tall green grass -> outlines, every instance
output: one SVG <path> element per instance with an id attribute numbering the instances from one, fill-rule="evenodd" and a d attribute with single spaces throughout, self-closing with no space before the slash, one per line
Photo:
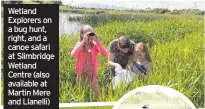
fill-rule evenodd
<path id="1" fill-rule="evenodd" d="M 133 21 L 137 22 L 138 21 L 149 22 L 147 21 L 162 20 L 171 19 L 175 19 L 179 17 L 178 15 L 172 15 L 164 14 L 166 15 L 156 14 L 139 13 L 135 13 L 123 12 L 125 11 L 120 12 L 116 11 L 118 12 L 112 11 L 104 12 L 98 11 L 100 12 L 94 12 L 90 14 L 86 13 L 88 12 L 82 13 L 80 13 L 86 15 L 83 17 L 76 17 L 68 20 L 77 21 L 84 23 L 92 24 L 92 26 L 96 26 L 95 27 L 101 24 L 111 23 L 115 21 L 122 22 Z"/>
<path id="2" fill-rule="evenodd" d="M 149 77 L 144 81 L 138 77 L 132 82 L 130 86 L 126 88 L 122 86 L 114 90 L 113 90 L 111 85 L 104 73 L 108 71 L 107 58 L 100 56 L 99 61 L 99 73 L 98 71 L 99 78 L 100 96 L 99 101 L 116 101 L 126 93 L 135 88 L 146 85 L 163 85 L 171 87 L 183 93 L 194 103 L 196 107 L 203 107 L 204 99 L 204 80 L 203 82 L 204 74 L 204 40 L 203 36 L 204 28 L 203 29 L 204 22 L 203 20 L 195 19 L 189 19 L 180 18 L 173 20 L 158 20 L 150 22 L 115 22 L 107 24 L 99 25 L 95 30 L 98 35 L 100 39 L 107 49 L 109 48 L 109 43 L 118 36 L 124 35 L 129 37 L 136 42 L 144 42 L 149 44 L 150 48 L 150 52 L 153 62 L 153 71 Z M 71 54 L 70 53 L 76 41 L 65 36 L 61 36 L 60 39 L 60 88 L 60 103 L 71 102 L 82 102 L 93 101 L 94 99 L 91 88 L 85 86 L 79 89 L 75 88 L 75 72 L 74 74 L 75 59 L 71 58 Z"/>

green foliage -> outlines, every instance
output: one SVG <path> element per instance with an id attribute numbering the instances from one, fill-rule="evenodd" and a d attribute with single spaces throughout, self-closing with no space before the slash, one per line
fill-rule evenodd
<path id="1" fill-rule="evenodd" d="M 90 9 L 92 10 L 86 9 L 82 9 L 78 8 L 76 9 L 70 6 L 60 6 L 60 12 L 69 12 L 73 13 L 86 14 L 95 14 L 104 13 L 104 10 L 98 9 Z"/>
<path id="2" fill-rule="evenodd" d="M 203 31 L 203 28 L 201 28 L 203 25 L 203 20 L 190 19 L 180 18 L 182 19 L 168 20 L 158 20 L 150 22 L 116 22 L 104 25 L 101 25 L 96 28 L 97 33 L 98 31 L 99 36 L 102 36 L 102 40 L 107 46 L 111 39 L 112 40 L 116 37 L 122 35 L 130 37 L 133 41 L 138 42 L 144 42 L 149 44 L 150 45 L 157 44 L 157 43 L 161 44 L 173 40 L 175 41 L 183 39 L 186 34 L 189 34 L 195 31 Z"/>
<path id="3" fill-rule="evenodd" d="M 178 18 L 171 20 L 158 20 L 150 22 L 137 22 L 133 21 L 127 22 L 115 22 L 106 24 L 102 24 L 95 28 L 95 30 L 104 46 L 108 49 L 109 47 L 109 43 L 119 35 L 124 35 L 129 37 L 136 42 L 144 42 L 150 45 L 150 52 L 153 62 L 153 71 L 149 77 L 144 80 L 138 77 L 131 83 L 129 87 L 121 86 L 113 91 L 111 84 L 105 76 L 105 71 L 106 73 L 108 69 L 107 62 L 107 58 L 99 55 L 99 70 L 98 74 L 99 78 L 100 98 L 99 101 L 115 101 L 122 97 L 126 93 L 137 87 L 148 85 L 163 85 L 171 87 L 183 93 L 194 103 L 196 107 L 203 107 L 204 99 L 204 82 L 202 82 L 204 77 L 203 73 L 204 69 L 204 64 L 203 57 L 204 59 L 203 39 L 204 41 L 203 35 L 204 27 L 203 29 L 204 20 L 194 19 Z M 71 102 L 82 102 L 93 101 L 93 94 L 91 89 L 86 87 L 78 88 L 80 89 L 75 88 L 75 76 L 74 71 L 75 63 L 75 59 L 71 57 L 70 53 L 76 42 L 76 39 L 66 37 L 67 36 L 60 36 L 60 41 L 60 103 Z"/>
<path id="4" fill-rule="evenodd" d="M 30 1 L 28 0 L 27 1 L 23 1 L 23 4 L 40 4 L 36 2 L 34 2 L 31 0 Z"/>
<path id="5" fill-rule="evenodd" d="M 169 12 L 170 12 L 170 10 L 162 8 L 155 8 L 150 12 L 158 13 L 159 14 L 163 14 Z"/>
<path id="6" fill-rule="evenodd" d="M 109 45 L 111 41 L 121 35 L 127 36 L 131 39 L 136 42 L 144 42 L 148 44 L 150 48 L 149 50 L 153 61 L 153 71 L 150 76 L 143 81 L 140 77 L 137 77 L 126 89 L 123 85 L 113 91 L 112 86 L 105 75 L 108 70 L 107 62 L 107 58 L 99 55 L 99 73 L 98 71 L 99 80 L 100 96 L 99 101 L 115 101 L 122 97 L 126 93 L 137 87 L 148 85 L 163 85 L 171 87 L 183 93 L 194 103 L 196 107 L 203 107 L 204 101 L 204 54 L 204 20 L 200 18 L 185 18 L 180 16 L 170 15 L 147 14 L 119 11 L 104 11 L 97 9 L 91 11 L 87 10 L 87 13 L 92 14 L 86 18 L 85 17 L 83 22 L 86 22 L 95 26 L 95 30 L 104 46 L 109 50 Z M 75 59 L 71 57 L 71 52 L 77 40 L 77 34 L 70 37 L 64 35 L 60 36 L 59 63 L 60 61 L 59 69 L 60 73 L 59 74 L 60 80 L 59 85 L 60 103 L 77 102 L 83 102 L 94 101 L 93 96 L 92 89 L 86 86 L 83 86 L 79 88 L 75 88 L 75 75 L 74 71 L 75 65 Z M 71 9 L 71 11 L 84 13 L 85 11 L 76 9 L 74 10 Z M 68 7 L 59 7 L 63 10 L 70 9 L 69 5 Z M 3 92 L 3 88 L 1 88 L 1 92 Z M 96 16 L 97 11 L 99 13 Z"/>
<path id="7" fill-rule="evenodd" d="M 204 15 L 204 11 L 202 11 L 198 9 L 175 9 L 173 10 L 169 13 L 174 14 L 184 14 L 197 15 Z"/>
<path id="8" fill-rule="evenodd" d="M 204 15 L 204 10 L 194 9 L 178 9 L 170 10 L 166 8 L 153 8 L 151 9 L 150 7 L 145 9 L 128 9 L 120 10 L 112 9 L 108 9 L 92 8 L 76 7 L 71 7 L 70 5 L 70 8 L 65 8 L 62 10 L 60 11 L 67 12 L 74 12 L 83 14 L 83 13 L 87 14 L 85 13 L 96 14 L 100 14 L 97 12 L 102 11 L 102 13 L 107 13 L 114 12 L 118 11 L 122 13 L 122 12 L 125 13 L 130 13 L 131 11 L 132 15 L 134 12 L 135 14 L 138 13 L 147 13 L 151 14 L 149 13 L 158 14 L 176 14 L 174 15 L 182 14 L 199 15 Z M 61 6 L 64 7 L 68 7 L 66 6 Z"/>

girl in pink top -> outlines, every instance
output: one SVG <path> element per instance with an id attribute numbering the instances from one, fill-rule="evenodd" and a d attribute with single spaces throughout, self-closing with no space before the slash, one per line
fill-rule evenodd
<path id="1" fill-rule="evenodd" d="M 75 67 L 75 71 L 77 75 L 76 83 L 78 84 L 82 79 L 82 82 L 84 82 L 88 81 L 93 89 L 94 90 L 96 101 L 98 98 L 98 79 L 97 75 L 98 69 L 98 52 L 100 52 L 103 56 L 107 56 L 107 52 L 106 50 L 98 39 L 97 35 L 94 32 L 92 27 L 88 25 L 85 25 L 80 31 L 80 39 L 76 44 L 74 48 L 71 52 L 72 57 L 76 57 L 77 59 Z"/>

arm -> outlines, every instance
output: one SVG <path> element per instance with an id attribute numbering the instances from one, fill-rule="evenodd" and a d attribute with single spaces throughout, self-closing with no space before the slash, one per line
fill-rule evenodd
<path id="1" fill-rule="evenodd" d="M 99 40 L 96 40 L 98 50 L 103 56 L 107 56 L 108 54 L 106 50 L 102 44 Z"/>
<path id="2" fill-rule="evenodd" d="M 147 73 L 148 75 L 151 71 L 152 73 L 152 63 L 151 62 L 147 64 Z"/>
<path id="3" fill-rule="evenodd" d="M 114 61 L 114 57 L 112 53 L 109 53 L 108 58 L 108 62 L 109 66 L 116 67 L 114 68 L 118 67 L 116 68 L 122 68 L 120 64 L 113 62 Z"/>
<path id="4" fill-rule="evenodd" d="M 119 64 L 114 62 L 114 54 L 112 54 L 116 51 L 114 51 L 115 49 L 114 45 L 115 47 L 115 43 L 113 40 L 110 45 L 108 57 L 108 62 L 109 66 L 114 67 L 121 67 L 121 65 Z"/>
<path id="5" fill-rule="evenodd" d="M 133 55 L 133 54 L 135 47 L 135 42 L 131 40 L 130 41 L 131 45 L 130 48 L 128 52 Z"/>
<path id="6" fill-rule="evenodd" d="M 84 44 L 84 42 L 82 40 L 81 42 L 77 42 L 74 48 L 71 52 L 71 56 L 73 57 L 77 57 L 79 52 L 82 48 Z"/>
<path id="7" fill-rule="evenodd" d="M 88 38 L 88 34 L 90 33 L 86 33 L 83 37 L 83 39 L 80 43 L 80 41 L 76 43 L 75 47 L 74 48 L 71 52 L 71 56 L 73 57 L 77 57 L 79 52 L 82 48 L 85 42 L 87 42 Z"/>
<path id="8" fill-rule="evenodd" d="M 129 59 L 128 63 L 126 68 L 131 71 L 133 71 L 133 64 L 132 59 L 133 61 L 133 56 L 130 56 Z"/>

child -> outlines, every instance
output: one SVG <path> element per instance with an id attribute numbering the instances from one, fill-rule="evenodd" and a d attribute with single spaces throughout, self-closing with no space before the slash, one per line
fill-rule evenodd
<path id="1" fill-rule="evenodd" d="M 76 57 L 77 59 L 75 67 L 75 71 L 77 75 L 76 84 L 77 85 L 82 79 L 82 82 L 88 81 L 93 89 L 95 94 L 95 98 L 97 101 L 98 97 L 98 79 L 97 75 L 98 69 L 98 52 L 100 52 L 103 56 L 107 56 L 107 52 L 99 40 L 97 36 L 94 32 L 92 27 L 88 25 L 85 25 L 80 31 L 80 39 L 76 44 L 74 48 L 71 52 L 72 57 Z"/>
<path id="2" fill-rule="evenodd" d="M 113 79 L 113 88 L 115 88 L 120 85 L 121 82 L 125 83 L 125 85 L 128 85 L 136 76 L 138 74 L 143 76 L 148 75 L 149 72 L 151 72 L 152 68 L 151 58 L 148 52 L 148 48 L 145 44 L 141 42 L 141 43 L 136 44 L 134 48 L 134 52 L 133 54 L 130 58 L 128 62 L 127 69 L 123 69 L 120 65 L 115 65 L 115 69 L 116 75 Z"/>
<path id="3" fill-rule="evenodd" d="M 133 72 L 138 73 L 143 76 L 150 74 L 148 73 L 152 71 L 152 62 L 151 58 L 149 54 L 147 45 L 145 43 L 139 42 L 141 43 L 137 43 L 135 47 L 134 53 L 128 64 L 128 69 L 132 71 Z"/>

